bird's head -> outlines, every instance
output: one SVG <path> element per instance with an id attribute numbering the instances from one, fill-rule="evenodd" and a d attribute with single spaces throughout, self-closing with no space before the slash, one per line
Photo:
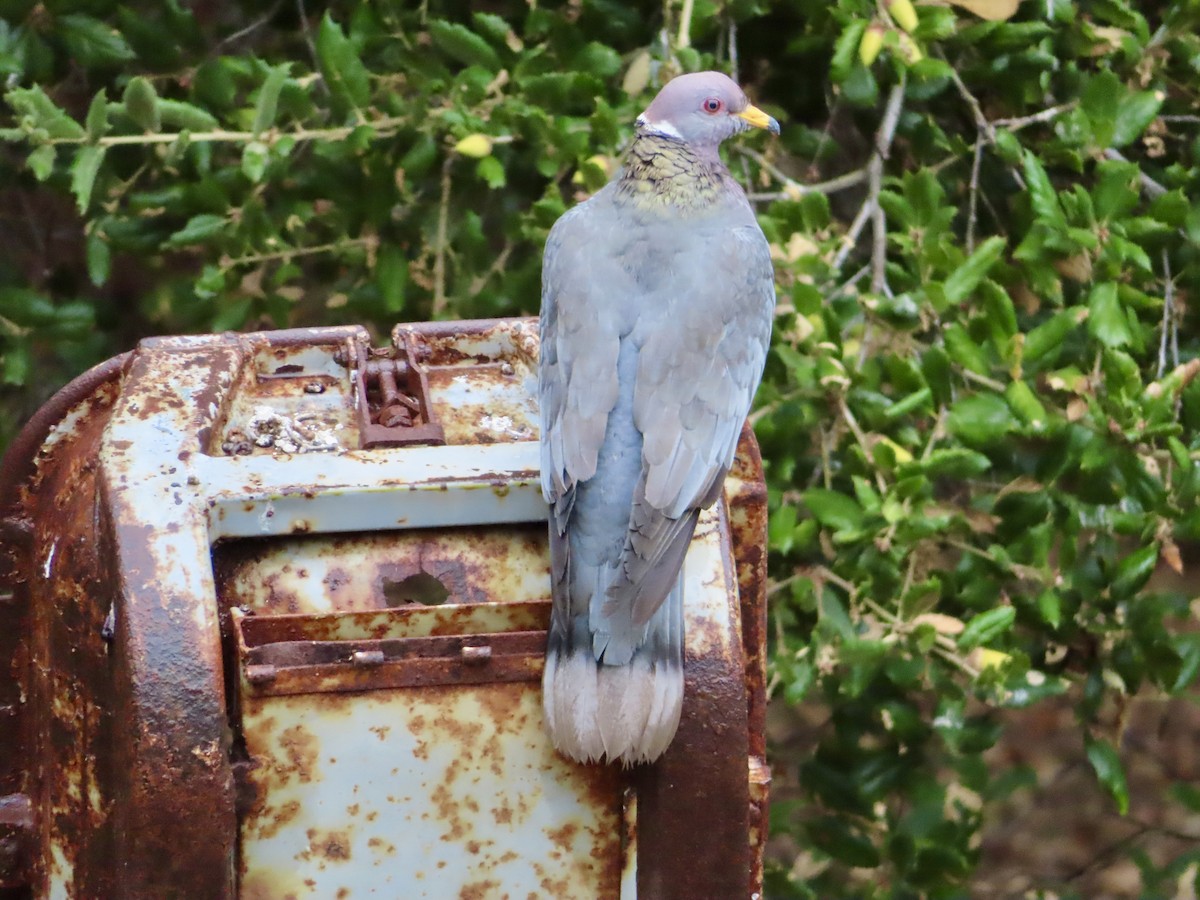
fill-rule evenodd
<path id="1" fill-rule="evenodd" d="M 727 138 L 751 127 L 763 128 L 774 134 L 780 133 L 777 121 L 750 103 L 744 93 L 732 79 L 719 72 L 708 71 L 678 76 L 665 85 L 636 123 L 639 133 L 660 135 L 681 140 L 700 149 L 714 148 Z"/>

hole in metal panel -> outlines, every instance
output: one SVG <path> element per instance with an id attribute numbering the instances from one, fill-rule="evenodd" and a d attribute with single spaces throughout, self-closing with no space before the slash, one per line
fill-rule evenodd
<path id="1" fill-rule="evenodd" d="M 423 571 L 398 580 L 383 578 L 382 589 L 385 601 L 389 609 L 414 604 L 429 606 L 438 606 L 446 602 L 450 595 L 450 591 L 442 581 L 427 572 Z"/>

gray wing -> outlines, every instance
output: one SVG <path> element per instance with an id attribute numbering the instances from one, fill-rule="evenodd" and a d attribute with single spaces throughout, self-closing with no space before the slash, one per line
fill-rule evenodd
<path id="1" fill-rule="evenodd" d="M 541 479 L 544 498 L 564 517 L 568 512 L 573 485 L 594 475 L 609 413 L 616 402 L 618 393 L 617 360 L 620 341 L 619 322 L 603 320 L 604 300 L 599 294 L 608 280 L 596 268 L 604 259 L 593 251 L 598 237 L 593 204 L 585 203 L 564 214 L 550 231 L 544 253 L 540 330 L 539 396 L 542 437 Z"/>
<path id="2" fill-rule="evenodd" d="M 634 422 L 643 435 L 643 476 L 635 493 L 628 543 L 622 562 L 623 576 L 609 588 L 605 609 L 610 613 L 628 603 L 635 624 L 647 621 L 663 601 L 683 560 L 699 510 L 712 504 L 718 496 L 762 372 L 769 343 L 775 301 L 772 266 L 767 242 L 756 224 L 711 235 L 689 251 L 683 271 L 675 271 L 675 288 L 665 325 L 644 336 L 634 396 Z"/>

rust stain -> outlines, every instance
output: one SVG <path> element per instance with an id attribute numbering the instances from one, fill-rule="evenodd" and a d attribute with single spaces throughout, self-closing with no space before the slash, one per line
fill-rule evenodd
<path id="1" fill-rule="evenodd" d="M 396 845 L 377 836 L 374 836 L 368 839 L 368 846 L 375 851 L 387 855 L 395 855 L 396 851 Z"/>
<path id="2" fill-rule="evenodd" d="M 580 827 L 574 822 L 568 822 L 559 828 L 547 830 L 547 835 L 555 846 L 564 853 L 569 853 L 571 850 Z"/>
<path id="3" fill-rule="evenodd" d="M 351 858 L 351 841 L 348 833 L 344 831 L 331 831 L 325 832 L 315 829 L 308 829 L 306 833 L 309 845 L 309 854 L 318 856 L 327 861 L 334 862 L 345 862 Z M 302 854 L 302 858 L 308 858 Z"/>
<path id="4" fill-rule="evenodd" d="M 488 879 L 474 882 L 464 885 L 458 895 L 459 900 L 489 900 L 496 897 L 496 892 L 500 890 L 501 885 L 497 881 Z"/>
<path id="5" fill-rule="evenodd" d="M 318 761 L 320 746 L 319 740 L 310 732 L 301 726 L 295 725 L 286 729 L 280 734 L 279 743 L 285 754 L 291 771 L 302 784 L 319 779 Z"/>

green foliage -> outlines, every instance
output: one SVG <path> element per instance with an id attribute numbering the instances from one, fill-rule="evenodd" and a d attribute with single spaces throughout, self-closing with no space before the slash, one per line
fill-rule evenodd
<path id="1" fill-rule="evenodd" d="M 826 711 L 811 742 L 774 751 L 778 793 L 772 831 L 798 848 L 797 865 L 771 868 L 769 897 L 967 897 L 989 817 L 1010 793 L 1030 789 L 1029 774 L 980 757 L 1001 738 L 1007 712 L 1066 696 L 1076 709 L 1078 754 L 1121 815 L 1133 806 L 1118 733 L 1104 711 L 1141 691 L 1190 694 L 1200 668 L 1200 641 L 1185 627 L 1189 596 L 1161 586 L 1200 535 L 1200 364 L 1185 301 L 1200 288 L 1200 137 L 1196 125 L 1199 10 L 1193 3 L 1041 2 L 916 6 L 916 23 L 867 0 L 686 4 L 652 4 L 492 4 L 485 13 L 452 3 L 345 2 L 306 6 L 93 0 L 86 5 L 8 3 L 0 27 L 0 68 L 7 85 L 0 157 L 8 209 L 0 271 L 0 445 L 56 384 L 147 334 L 361 322 L 384 332 L 397 320 L 535 313 L 542 242 L 555 217 L 607 180 L 636 115 L 671 73 L 737 62 L 752 95 L 785 123 L 779 141 L 749 136 L 728 151 L 735 172 L 745 176 L 776 256 L 781 307 L 755 420 L 769 480 L 773 683 L 777 701 Z M 1157 860 L 1129 843 L 1147 896 L 1170 896 L 1199 862 L 1195 853 Z M 1193 786 L 1180 782 L 1158 802 L 1194 812 L 1200 804 Z"/>

